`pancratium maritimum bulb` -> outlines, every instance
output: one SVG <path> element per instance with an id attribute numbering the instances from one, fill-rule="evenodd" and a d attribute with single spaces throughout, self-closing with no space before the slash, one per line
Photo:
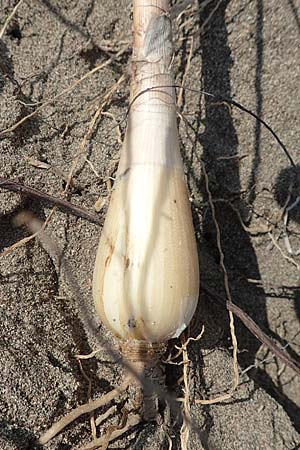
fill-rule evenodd
<path id="1" fill-rule="evenodd" d="M 176 117 L 176 106 L 173 76 L 171 72 L 172 48 L 171 23 L 167 14 L 168 0 L 135 0 L 134 5 L 134 39 L 132 65 L 131 100 L 127 129 L 115 182 L 97 254 L 93 283 L 93 292 L 96 308 L 104 324 L 121 340 L 135 340 L 159 343 L 179 336 L 191 320 L 197 304 L 199 291 L 199 277 L 198 258 L 190 205 L 180 153 Z"/>
<path id="2" fill-rule="evenodd" d="M 179 336 L 192 319 L 198 300 L 199 280 L 198 258 L 190 205 L 179 148 L 176 113 L 174 82 L 170 67 L 172 59 L 171 23 L 167 13 L 169 0 L 133 0 L 134 32 L 131 95 L 131 105 L 128 117 L 128 124 L 116 178 L 97 253 L 93 281 L 93 292 L 96 308 L 102 321 L 121 341 L 121 350 L 126 359 L 128 372 L 124 381 L 119 387 L 99 399 L 80 406 L 55 423 L 39 439 L 39 444 L 45 444 L 70 423 L 81 415 L 106 404 L 129 388 L 134 397 L 132 404 L 137 409 L 141 406 L 139 414 L 146 420 L 153 420 L 157 417 L 159 399 L 157 386 L 162 386 L 165 381 L 158 362 L 168 340 Z M 95 448 L 95 441 L 107 444 L 112 433 L 107 436 L 94 440 L 88 448 Z M 133 415 L 134 421 L 118 429 L 127 430 L 138 423 L 137 418 Z M 144 381 L 155 379 L 155 386 Z M 142 403 L 140 394 L 141 388 L 143 395 Z"/>

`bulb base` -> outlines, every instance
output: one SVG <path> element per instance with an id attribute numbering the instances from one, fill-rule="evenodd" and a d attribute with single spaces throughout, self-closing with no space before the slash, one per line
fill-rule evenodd
<path id="1" fill-rule="evenodd" d="M 120 350 L 124 358 L 128 361 L 132 363 L 141 363 L 147 366 L 153 366 L 160 363 L 161 357 L 165 352 L 167 347 L 165 343 L 151 343 L 146 341 L 136 340 L 129 340 L 123 341 L 120 345 Z"/>
<path id="2" fill-rule="evenodd" d="M 145 421 L 153 421 L 160 422 L 161 420 L 159 404 L 163 403 L 158 392 L 164 391 L 165 385 L 165 376 L 161 366 L 161 358 L 166 350 L 166 344 L 162 343 L 152 343 L 145 341 L 131 340 L 121 342 L 120 349 L 124 358 L 131 364 L 133 369 L 141 376 L 143 380 L 142 384 L 133 377 L 131 388 L 133 390 L 132 394 L 135 404 L 141 404 L 142 416 Z"/>

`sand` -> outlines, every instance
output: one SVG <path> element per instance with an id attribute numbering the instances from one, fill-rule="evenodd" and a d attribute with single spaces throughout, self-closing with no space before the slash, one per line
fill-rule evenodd
<path id="1" fill-rule="evenodd" d="M 111 62 L 17 128 L 0 139 L 0 176 L 14 179 L 49 194 L 62 197 L 68 173 L 79 150 L 83 148 L 69 193 L 70 201 L 95 213 L 94 204 L 101 197 L 104 205 L 97 216 L 104 219 L 110 193 L 108 177 L 113 177 L 118 159 L 129 92 L 128 80 L 122 81 L 102 110 L 111 114 L 100 117 L 85 147 L 81 147 L 91 121 L 105 94 L 123 75 L 129 73 L 131 30 L 131 4 L 128 0 L 78 1 L 23 1 L 0 42 L 0 130 L 4 130 L 71 85 L 92 69 L 111 58 Z M 68 410 L 88 400 L 88 384 L 74 355 L 100 349 L 96 357 L 82 362 L 85 373 L 91 379 L 93 399 L 122 382 L 122 367 L 98 342 L 103 340 L 115 348 L 116 342 L 96 317 L 92 304 L 91 281 L 96 249 L 102 227 L 57 210 L 50 221 L 48 230 L 68 264 L 68 271 L 60 264 L 52 247 L 34 239 L 0 259 L 0 343 L 0 450 L 38 449 L 36 438 Z M 220 259 L 200 161 L 204 159 L 217 212 L 232 298 L 279 345 L 296 357 L 300 346 L 299 257 L 285 258 L 287 247 L 282 235 L 281 211 L 287 197 L 291 171 L 288 159 L 270 134 L 252 118 L 222 103 L 214 104 L 195 92 L 185 91 L 181 109 L 191 126 L 179 121 L 184 163 L 191 195 L 194 220 L 199 247 L 202 286 L 225 296 L 223 275 L 219 266 Z M 185 79 L 186 86 L 236 99 L 266 120 L 280 136 L 297 164 L 299 158 L 300 126 L 299 111 L 300 5 L 297 0 L 233 1 L 213 2 L 199 15 L 195 8 L 182 28 L 174 24 L 175 35 L 185 38 L 176 47 L 174 66 L 177 82 L 181 83 L 186 69 L 189 46 L 186 39 L 193 35 L 193 53 Z M 190 387 L 193 419 L 198 431 L 191 434 L 188 449 L 223 450 L 290 450 L 300 448 L 300 380 L 293 371 L 276 358 L 237 321 L 236 325 L 239 347 L 240 385 L 231 399 L 219 404 L 204 406 L 194 403 L 194 398 L 212 398 L 229 390 L 233 378 L 231 345 L 227 312 L 202 291 L 200 306 L 193 323 L 192 332 L 194 336 L 205 326 L 204 338 L 190 346 L 191 370 Z M 48 217 L 52 206 L 27 196 L 0 190 L 0 252 L 31 233 L 24 227 L 16 227 L 13 220 L 21 210 L 30 210 L 43 221 Z M 134 432 L 111 444 L 111 448 L 148 449 L 169 448 L 162 427 L 142 423 Z M 59 450 L 74 449 L 92 439 L 88 417 L 82 417 L 43 448 Z M 294 207 L 289 221 L 291 246 L 297 250 L 299 246 L 299 207 Z M 171 391 L 181 375 L 181 367 L 167 366 L 167 382 Z M 4 0 L 0 4 L 0 29 L 17 2 Z M 173 449 L 180 449 L 179 422 L 174 419 L 172 428 Z M 250 231 L 244 228 L 228 202 L 233 202 Z M 88 326 L 86 312 L 94 317 L 94 329 Z M 270 228 L 276 247 L 265 229 L 269 223 L 277 225 Z M 45 163 L 37 168 L 33 160 Z"/>

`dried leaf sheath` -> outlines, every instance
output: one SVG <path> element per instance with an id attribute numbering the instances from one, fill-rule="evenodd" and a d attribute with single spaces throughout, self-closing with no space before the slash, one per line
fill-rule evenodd
<path id="1" fill-rule="evenodd" d="M 151 1 L 139 0 L 134 2 L 134 39 L 132 69 L 131 100 L 132 104 L 128 119 L 128 124 L 115 184 L 101 237 L 95 266 L 93 286 L 95 304 L 103 322 L 115 335 L 124 340 L 135 339 L 151 342 L 162 342 L 179 335 L 191 320 L 198 300 L 199 278 L 198 259 L 190 206 L 180 154 L 176 121 L 175 93 L 173 88 L 160 86 L 172 86 L 174 82 L 170 67 L 172 56 L 171 25 L 167 15 L 168 1 Z M 156 88 L 145 93 L 144 90 L 152 87 Z"/>

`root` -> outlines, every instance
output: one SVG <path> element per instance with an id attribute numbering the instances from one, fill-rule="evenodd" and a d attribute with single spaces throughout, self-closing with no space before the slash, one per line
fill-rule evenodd
<path id="1" fill-rule="evenodd" d="M 96 409 L 101 407 L 109 403 L 121 394 L 126 391 L 128 387 L 130 382 L 129 378 L 126 378 L 123 383 L 119 387 L 114 389 L 98 399 L 90 402 L 86 404 L 80 406 L 73 410 L 58 421 L 54 424 L 40 437 L 39 442 L 42 445 L 48 442 L 55 436 L 71 423 L 79 417 L 84 414 L 90 413 Z"/>
<path id="2" fill-rule="evenodd" d="M 124 342 L 121 347 L 121 353 L 129 363 L 132 369 L 132 373 L 137 373 L 138 379 L 133 377 L 132 392 L 133 403 L 142 405 L 142 418 L 146 421 L 155 421 L 160 422 L 159 407 L 159 401 L 161 397 L 161 391 L 165 385 L 165 378 L 160 365 L 161 356 L 165 351 L 165 344 L 152 344 L 145 341 L 130 341 Z M 152 383 L 148 383 L 150 379 Z M 154 389 L 156 385 L 158 389 Z"/>
<path id="3" fill-rule="evenodd" d="M 164 345 L 156 344 L 151 344 L 137 341 L 127 342 L 122 344 L 122 352 L 124 356 L 128 361 L 129 365 L 138 376 L 138 378 L 129 372 L 124 381 L 119 387 L 109 392 L 100 398 L 82 405 L 70 412 L 53 425 L 39 439 L 40 444 L 45 444 L 77 418 L 109 403 L 129 388 L 130 388 L 129 396 L 130 410 L 135 411 L 141 408 L 143 403 L 142 414 L 129 416 L 126 413 L 126 422 L 117 428 L 113 428 L 109 435 L 96 439 L 86 447 L 81 449 L 89 450 L 100 447 L 104 449 L 111 440 L 115 439 L 123 434 L 142 420 L 157 420 L 158 414 L 158 403 L 160 395 L 146 379 L 154 380 L 159 387 L 164 386 L 164 378 L 159 368 L 158 362 L 162 353 L 165 349 Z M 100 423 L 113 412 L 110 407 L 109 413 L 103 414 L 100 418 Z"/>
<path id="4" fill-rule="evenodd" d="M 224 255 L 222 247 L 221 238 L 220 228 L 216 218 L 216 214 L 212 196 L 211 192 L 209 188 L 209 181 L 204 162 L 202 160 L 202 167 L 205 180 L 206 190 L 208 195 L 208 199 L 211 209 L 213 221 L 216 229 L 217 239 L 217 245 L 220 257 L 220 265 L 223 273 L 224 281 L 224 285 L 228 304 L 233 305 L 229 284 L 228 276 L 224 260 Z M 234 375 L 233 380 L 233 384 L 229 391 L 225 394 L 217 397 L 213 399 L 205 400 L 203 399 L 194 401 L 197 403 L 204 404 L 211 404 L 223 402 L 225 400 L 231 398 L 232 394 L 236 389 L 239 384 L 239 375 L 237 354 L 238 352 L 238 345 L 236 335 L 235 333 L 234 318 L 232 311 L 227 307 L 229 315 L 230 323 L 230 329 L 233 348 L 233 369 Z"/>
<path id="5" fill-rule="evenodd" d="M 106 411 L 106 412 L 97 417 L 97 420 L 96 418 L 95 423 L 96 427 L 100 425 L 105 421 L 112 415 L 116 412 L 117 408 L 115 404 Z"/>
<path id="6" fill-rule="evenodd" d="M 92 381 L 85 371 L 82 363 L 80 359 L 79 358 L 78 362 L 80 369 L 81 372 L 88 384 L 88 402 L 90 403 L 93 401 L 91 400 L 92 394 Z M 97 438 L 97 434 L 95 420 L 94 412 L 93 410 L 90 414 L 90 423 L 92 435 L 95 440 Z"/>
<path id="7" fill-rule="evenodd" d="M 187 343 L 182 346 L 183 369 L 184 395 L 184 399 L 182 411 L 183 421 L 180 432 L 180 437 L 182 450 L 188 450 L 188 445 L 190 430 L 191 412 L 190 403 L 190 391 L 189 387 L 190 377 L 190 368 L 189 366 L 190 362 L 187 349 Z"/>
<path id="8" fill-rule="evenodd" d="M 188 353 L 188 346 L 191 341 L 199 341 L 204 333 L 204 325 L 199 335 L 195 338 L 189 336 L 189 328 L 187 333 L 188 337 L 186 341 L 182 344 L 181 350 L 182 354 L 183 370 L 183 381 L 184 385 L 183 389 L 184 393 L 184 397 L 182 411 L 183 421 L 180 432 L 180 437 L 182 450 L 188 450 L 188 444 L 190 432 L 191 424 L 191 416 L 190 395 L 190 391 L 189 387 L 190 381 L 190 361 Z"/>
<path id="9" fill-rule="evenodd" d="M 99 449 L 103 450 L 107 449 L 110 442 L 120 437 L 126 433 L 141 422 L 141 418 L 139 414 L 133 414 L 127 416 L 125 421 L 118 426 L 114 427 L 109 427 L 105 435 L 77 449 L 80 450 L 95 450 Z"/>
<path id="10" fill-rule="evenodd" d="M 97 349 L 88 354 L 82 354 L 84 355 L 78 354 L 75 355 L 75 356 L 77 360 L 85 360 L 93 358 L 95 355 L 99 353 L 102 349 Z"/>

